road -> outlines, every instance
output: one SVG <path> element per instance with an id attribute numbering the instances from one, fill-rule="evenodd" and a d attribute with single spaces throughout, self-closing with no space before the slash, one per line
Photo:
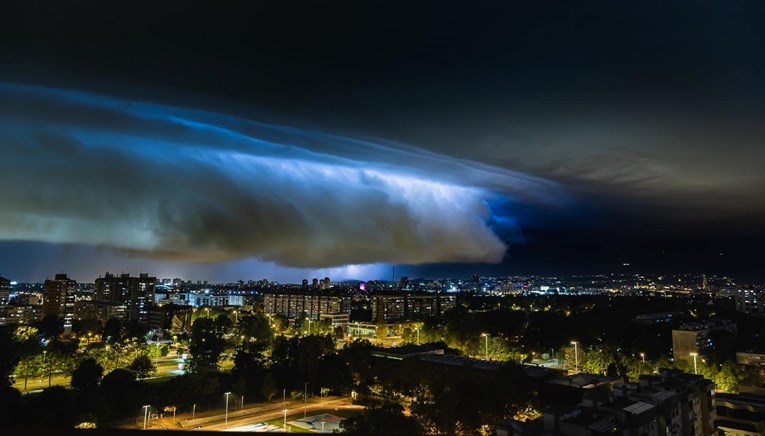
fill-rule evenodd
<path id="1" fill-rule="evenodd" d="M 351 404 L 351 399 L 347 397 L 334 397 L 322 398 L 312 397 L 304 408 L 303 402 L 291 400 L 287 402 L 287 421 L 302 418 L 304 413 L 311 417 L 311 412 L 329 409 L 340 410 L 362 410 L 363 406 Z M 271 420 L 284 417 L 283 409 L 279 409 L 272 411 L 240 417 L 232 416 L 232 412 L 241 412 L 237 410 L 230 410 L 227 424 L 226 425 L 224 410 L 219 410 L 215 416 L 215 421 L 201 426 L 198 430 L 211 431 L 221 431 L 227 428 L 242 426 Z M 178 414 L 175 418 L 168 417 L 152 420 L 149 427 L 153 429 L 180 430 L 195 430 L 192 428 L 185 428 L 180 425 L 180 421 L 190 419 L 190 414 Z M 254 409 L 269 405 L 268 403 L 258 403 L 244 409 Z"/>

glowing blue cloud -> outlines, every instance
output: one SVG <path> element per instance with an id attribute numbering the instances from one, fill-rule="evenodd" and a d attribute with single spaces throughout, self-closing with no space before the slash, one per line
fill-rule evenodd
<path id="1" fill-rule="evenodd" d="M 492 217 L 487 202 L 501 196 L 516 202 L 554 204 L 561 200 L 561 190 L 552 183 L 520 173 L 439 155 L 399 144 L 376 143 L 283 126 L 265 124 L 220 114 L 121 100 L 84 93 L 47 88 L 0 84 L 0 182 L 4 188 L 0 191 L 0 239 L 83 244 L 108 247 L 156 258 L 207 262 L 253 258 L 293 267 L 322 268 L 348 264 L 458 262 L 499 262 L 508 248 L 487 223 L 515 223 L 510 217 Z"/>

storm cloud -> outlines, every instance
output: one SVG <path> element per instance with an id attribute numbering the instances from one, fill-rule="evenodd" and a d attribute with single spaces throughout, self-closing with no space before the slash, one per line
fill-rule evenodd
<path id="1" fill-rule="evenodd" d="M 495 201 L 552 206 L 567 201 L 564 190 L 552 182 L 526 174 L 453 158 L 399 144 L 378 143 L 296 128 L 255 122 L 231 116 L 65 90 L 0 83 L 0 204 L 0 240 L 77 244 L 113 248 L 128 253 L 160 259 L 213 262 L 252 258 L 292 267 L 322 268 L 347 264 L 461 262 L 501 262 L 507 249 L 507 241 L 497 235 L 514 233 L 513 216 L 494 216 L 490 204 Z"/>

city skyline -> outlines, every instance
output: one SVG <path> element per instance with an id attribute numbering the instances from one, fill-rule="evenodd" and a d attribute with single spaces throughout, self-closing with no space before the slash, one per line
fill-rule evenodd
<path id="1" fill-rule="evenodd" d="M 390 278 L 392 268 L 412 277 L 531 274 L 591 274 L 624 271 L 731 275 L 749 283 L 765 279 L 758 255 L 765 247 L 762 159 L 765 64 L 759 54 L 763 31 L 757 20 L 762 4 L 631 5 L 596 2 L 583 5 L 415 2 L 362 5 L 351 2 L 287 5 L 264 3 L 202 9 L 179 8 L 171 2 L 144 11 L 139 4 L 81 4 L 69 6 L 9 2 L 4 7 L 0 48 L 0 275 L 20 281 L 38 281 L 62 271 L 83 278 L 121 271 L 222 282 L 266 278 L 288 283 L 314 277 L 367 280 Z"/>

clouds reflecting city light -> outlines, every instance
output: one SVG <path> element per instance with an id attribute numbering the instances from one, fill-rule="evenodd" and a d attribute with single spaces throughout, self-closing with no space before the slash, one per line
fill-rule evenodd
<path id="1" fill-rule="evenodd" d="M 521 173 L 439 155 L 400 144 L 375 143 L 292 127 L 265 124 L 225 115 L 48 88 L 1 84 L 0 95 L 5 102 L 0 108 L 0 139 L 4 143 L 0 155 L 0 201 L 13 206 L 0 209 L 0 240 L 69 244 L 106 248 L 156 260 L 194 262 L 258 262 L 299 269 L 325 269 L 345 277 L 393 263 L 417 264 L 439 262 L 501 262 L 509 242 L 499 235 L 516 233 L 518 224 L 506 207 L 499 217 L 488 205 L 499 198 L 518 203 L 552 205 L 566 201 L 562 188 L 551 182 Z"/>

